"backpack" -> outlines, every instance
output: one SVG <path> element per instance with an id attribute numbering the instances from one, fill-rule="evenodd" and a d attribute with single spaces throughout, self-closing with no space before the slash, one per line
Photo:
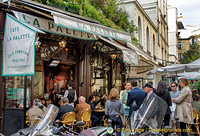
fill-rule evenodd
<path id="1" fill-rule="evenodd" d="M 68 89 L 68 94 L 67 98 L 69 99 L 69 103 L 73 103 L 74 101 L 75 90 L 73 89 Z"/>

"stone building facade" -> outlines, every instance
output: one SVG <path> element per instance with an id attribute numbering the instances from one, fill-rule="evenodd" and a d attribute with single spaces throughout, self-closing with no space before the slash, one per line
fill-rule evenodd
<path id="1" fill-rule="evenodd" d="M 130 15 L 130 19 L 138 29 L 138 31 L 132 34 L 132 36 L 137 38 L 139 43 L 135 46 L 144 52 L 141 55 L 141 60 L 143 60 L 147 62 L 151 64 L 145 65 L 141 63 L 141 67 L 144 66 L 150 66 L 153 68 L 158 68 L 158 67 L 167 65 L 169 61 L 169 54 L 168 37 L 168 33 L 167 12 L 167 4 L 165 0 L 121 0 L 121 6 L 128 11 L 129 15 Z M 156 84 L 160 79 L 159 75 L 153 75 L 153 77 L 147 77 L 146 79 L 142 78 L 145 76 L 139 77 L 144 80 L 144 83 L 148 81 L 149 80 L 153 80 Z M 133 79 L 137 76 L 133 74 Z"/>

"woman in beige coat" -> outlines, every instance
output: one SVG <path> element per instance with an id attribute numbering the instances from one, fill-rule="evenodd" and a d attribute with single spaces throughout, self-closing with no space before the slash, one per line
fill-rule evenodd
<path id="1" fill-rule="evenodd" d="M 176 103 L 177 104 L 175 112 L 175 117 L 178 118 L 179 122 L 180 122 L 181 134 L 183 136 L 187 136 L 187 131 L 185 131 L 186 129 L 186 124 L 192 124 L 193 122 L 193 121 L 192 104 L 191 106 L 192 98 L 192 93 L 188 85 L 188 80 L 184 78 L 181 78 L 180 81 L 180 85 L 182 89 L 180 92 L 179 96 L 176 98 L 172 98 L 172 102 Z"/>

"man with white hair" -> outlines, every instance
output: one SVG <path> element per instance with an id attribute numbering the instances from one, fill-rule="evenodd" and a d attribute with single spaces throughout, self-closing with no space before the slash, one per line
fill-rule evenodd
<path id="1" fill-rule="evenodd" d="M 77 114 L 76 115 L 76 119 L 77 121 L 81 121 L 81 115 L 82 111 L 86 109 L 90 109 L 90 105 L 85 102 L 85 97 L 81 96 L 80 96 L 78 100 L 79 102 L 79 104 L 77 104 L 74 110 Z"/>

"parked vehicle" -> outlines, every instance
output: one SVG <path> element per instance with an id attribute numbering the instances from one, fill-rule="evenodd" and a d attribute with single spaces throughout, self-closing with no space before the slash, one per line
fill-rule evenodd
<path id="1" fill-rule="evenodd" d="M 107 127 L 95 127 L 87 129 L 79 133 L 76 132 L 71 130 L 70 127 L 64 126 L 59 127 L 59 128 L 54 127 L 53 124 L 57 115 L 58 111 L 58 109 L 55 105 L 51 104 L 48 106 L 43 118 L 39 121 L 35 127 L 31 128 L 27 128 L 19 130 L 18 132 L 10 136 L 39 136 L 37 135 L 44 136 L 51 136 L 56 135 L 71 136 L 75 135 L 76 136 L 112 136 L 112 134 L 107 133 Z M 81 126 L 85 125 L 85 123 L 80 121 L 77 121 L 74 126 Z M 113 128 L 108 128 L 111 129 Z"/>
<path id="2" fill-rule="evenodd" d="M 131 129 L 132 131 L 131 136 L 137 135 L 141 136 L 152 135 L 160 135 L 163 131 L 165 129 L 161 129 L 161 124 L 162 126 L 163 121 L 167 108 L 167 103 L 158 96 L 156 95 L 150 95 L 148 98 L 146 97 L 143 103 L 137 111 L 132 113 L 131 120 Z"/>

